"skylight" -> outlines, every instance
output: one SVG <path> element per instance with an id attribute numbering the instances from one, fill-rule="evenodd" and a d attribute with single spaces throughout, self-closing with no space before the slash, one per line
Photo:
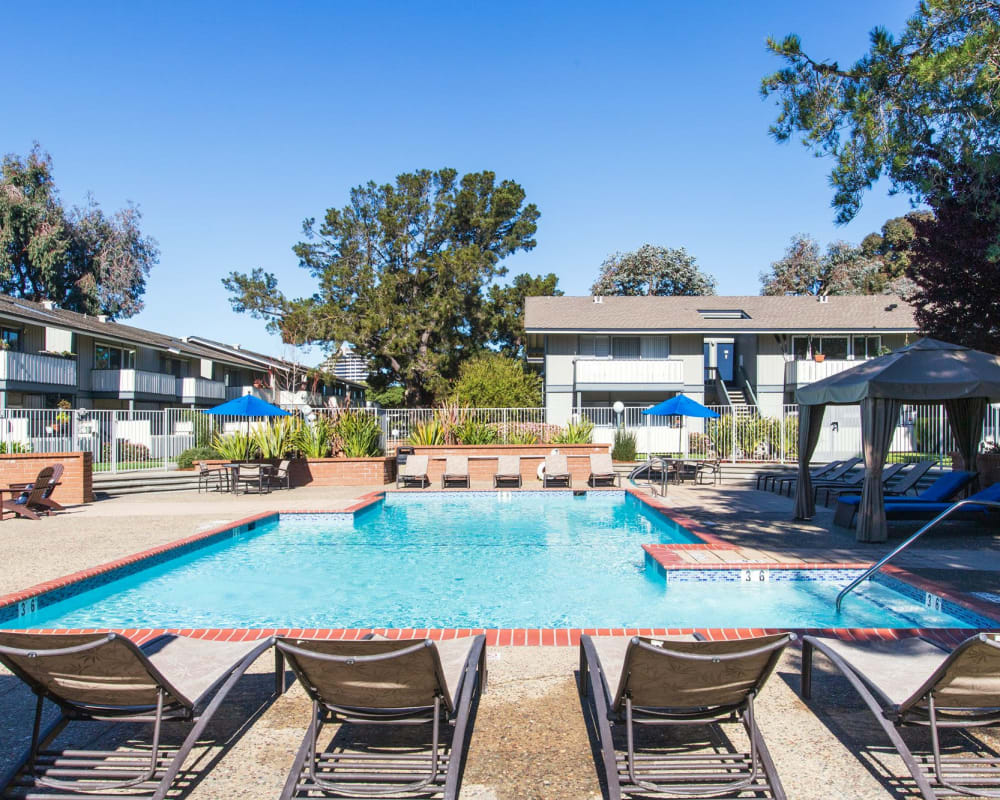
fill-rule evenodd
<path id="1" fill-rule="evenodd" d="M 741 309 L 699 309 L 699 313 L 703 319 L 710 320 L 741 319 L 750 319 L 749 315 Z"/>

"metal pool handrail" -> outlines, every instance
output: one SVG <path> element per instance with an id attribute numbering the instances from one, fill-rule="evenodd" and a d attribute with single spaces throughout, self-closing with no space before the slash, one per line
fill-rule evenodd
<path id="1" fill-rule="evenodd" d="M 892 551 L 854 580 L 837 595 L 836 602 L 836 612 L 840 611 L 843 598 L 858 585 L 878 571 L 888 562 L 897 555 L 906 549 L 923 534 L 930 530 L 957 510 L 966 505 L 974 505 L 985 506 L 1000 509 L 1000 502 L 986 500 L 964 499 L 953 504 L 932 520 L 922 527 Z"/>

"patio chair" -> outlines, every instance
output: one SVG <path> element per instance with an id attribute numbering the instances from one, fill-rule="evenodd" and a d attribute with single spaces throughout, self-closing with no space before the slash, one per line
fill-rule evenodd
<path id="1" fill-rule="evenodd" d="M 470 488 L 471 484 L 470 479 L 468 455 L 448 455 L 446 459 L 446 464 L 445 471 L 442 476 L 442 489 L 450 485 L 458 485 L 465 488 Z"/>
<path id="2" fill-rule="evenodd" d="M 252 487 L 256 487 L 256 493 L 261 494 L 270 491 L 269 470 L 265 465 L 257 464 L 238 464 L 236 471 L 236 493 L 239 494 L 241 485 L 244 489 L 244 493 L 249 493 Z"/>
<path id="3" fill-rule="evenodd" d="M 512 483 L 519 489 L 522 485 L 522 478 L 520 470 L 520 456 L 514 455 L 503 455 L 498 457 L 497 470 L 493 478 L 493 482 L 494 488 L 500 488 L 501 484 L 508 484 Z"/>
<path id="4" fill-rule="evenodd" d="M 42 469 L 36 477 L 31 489 L 10 500 L 3 501 L 0 505 L 0 517 L 3 513 L 11 512 L 19 517 L 39 521 L 41 513 L 47 515 L 53 510 L 43 502 L 44 494 L 49 488 L 49 483 L 54 473 L 54 468 L 50 466 Z"/>
<path id="5" fill-rule="evenodd" d="M 547 488 L 552 484 L 562 484 L 568 488 L 572 486 L 572 477 L 569 471 L 567 458 L 565 454 L 550 454 L 545 456 L 543 479 L 543 488 Z"/>
<path id="6" fill-rule="evenodd" d="M 774 487 L 774 483 L 781 479 L 794 479 L 795 475 L 791 468 L 785 470 L 762 473 L 758 473 L 756 477 L 755 488 L 759 489 L 767 490 L 769 480 L 772 484 L 772 490 Z M 842 462 L 838 460 L 816 468 L 810 471 L 810 475 L 813 480 L 831 472 L 839 466 Z"/>
<path id="7" fill-rule="evenodd" d="M 63 464 L 58 462 L 52 465 L 52 473 L 46 485 L 45 490 L 36 503 L 49 509 L 58 511 L 65 510 L 63 506 L 54 500 L 51 497 L 57 487 L 60 485 L 62 476 L 65 468 Z M 23 490 L 25 498 L 34 487 L 37 482 L 37 477 L 35 482 L 27 483 L 12 483 L 8 485 L 10 489 L 16 490 L 17 489 Z"/>
<path id="8" fill-rule="evenodd" d="M 229 491 L 229 470 L 220 466 L 208 466 L 200 462 L 198 476 L 198 491 L 200 494 L 203 488 L 207 491 Z"/>
<path id="9" fill-rule="evenodd" d="M 859 474 L 855 474 L 849 479 L 840 482 L 822 483 L 814 484 L 814 499 L 818 502 L 820 492 L 824 493 L 823 505 L 828 507 L 831 496 L 837 496 L 841 493 L 856 491 L 863 484 L 866 472 L 862 470 Z M 892 480 L 905 467 L 905 463 L 895 463 L 884 467 L 881 480 L 883 485 Z"/>
<path id="10" fill-rule="evenodd" d="M 290 476 L 289 472 L 292 461 L 286 459 L 280 461 L 278 466 L 272 471 L 269 477 L 269 485 L 273 487 L 283 485 L 285 489 L 290 489 Z"/>
<path id="11" fill-rule="evenodd" d="M 787 633 L 740 640 L 719 641 L 581 636 L 580 663 L 580 692 L 591 697 L 592 723 L 596 728 L 610 800 L 620 800 L 623 792 L 646 796 L 700 797 L 735 796 L 746 790 L 756 795 L 769 790 L 772 797 L 782 800 L 786 797 L 755 718 L 754 701 L 794 634 Z M 635 726 L 687 726 L 739 719 L 749 738 L 750 752 L 683 752 L 671 744 L 668 754 L 637 753 Z M 617 726 L 624 727 L 626 753 L 617 754 L 612 729 Z"/>
<path id="12" fill-rule="evenodd" d="M 223 701 L 250 665 L 273 646 L 273 638 L 242 642 L 221 642 L 167 634 L 140 645 L 113 633 L 32 634 L 0 631 L 0 663 L 29 686 L 37 700 L 29 750 L 0 779 L 0 796 L 48 797 L 45 788 L 56 792 L 53 797 L 77 793 L 83 796 L 117 797 L 116 790 L 128 788 L 154 798 L 165 798 L 188 754 Z M 82 749 L 77 742 L 68 749 L 51 747 L 60 733 L 74 721 L 101 722 L 113 726 L 123 722 L 153 723 L 151 743 L 147 750 Z M 195 723 L 179 748 L 160 744 L 162 724 L 173 721 Z M 46 699 L 58 706 L 58 718 L 43 726 Z"/>
<path id="13" fill-rule="evenodd" d="M 943 503 L 947 505 L 957 497 L 975 477 L 976 473 L 964 471 L 954 471 L 942 474 L 933 484 L 915 497 L 885 497 L 887 515 L 890 507 L 900 503 L 917 504 Z M 861 495 L 839 495 L 834 517 L 834 524 L 844 527 L 852 527 L 860 504 Z"/>
<path id="14" fill-rule="evenodd" d="M 471 728 L 473 706 L 487 685 L 485 635 L 443 641 L 370 639 L 362 640 L 277 639 L 278 653 L 285 657 L 313 703 L 310 722 L 280 797 L 284 800 L 321 793 L 351 796 L 423 796 L 437 790 L 448 800 L 458 797 L 467 735 Z M 430 727 L 429 752 L 420 753 L 415 746 L 382 746 L 372 737 L 372 726 L 421 726 Z M 349 724 L 347 735 L 342 727 L 325 750 L 320 738 L 324 724 Z"/>
<path id="15" fill-rule="evenodd" d="M 838 480 L 847 475 L 860 464 L 864 462 L 862 457 L 856 457 L 842 462 L 834 469 L 822 476 L 822 481 L 833 481 Z M 791 496 L 793 487 L 797 484 L 797 473 L 791 476 L 783 478 L 779 478 L 777 482 L 779 494 L 784 494 L 786 485 L 788 489 L 788 496 Z"/>
<path id="16" fill-rule="evenodd" d="M 620 477 L 614 469 L 612 458 L 610 454 L 605 453 L 603 454 L 590 454 L 590 474 L 587 480 L 588 485 L 592 487 L 596 487 L 600 485 L 609 486 L 620 485 Z"/>
<path id="17" fill-rule="evenodd" d="M 812 697 L 814 651 L 821 651 L 859 694 L 900 755 L 924 800 L 937 800 L 939 787 L 943 796 L 963 795 L 997 797 L 1000 786 L 1000 762 L 992 752 L 985 758 L 968 751 L 969 740 L 964 738 L 962 752 L 943 754 L 939 735 L 943 729 L 963 729 L 1000 725 L 1000 645 L 984 633 L 965 640 L 952 652 L 921 638 L 862 643 L 804 636 L 802 656 L 802 695 L 807 700 Z M 927 727 L 932 753 L 916 757 L 898 732 L 901 727 Z"/>
<path id="18" fill-rule="evenodd" d="M 430 458 L 426 455 L 408 455 L 405 462 L 399 467 L 397 475 L 397 488 L 417 485 L 421 488 L 431 485 L 427 473 Z"/>

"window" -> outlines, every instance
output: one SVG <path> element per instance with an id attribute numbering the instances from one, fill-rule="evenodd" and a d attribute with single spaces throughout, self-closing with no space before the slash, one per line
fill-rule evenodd
<path id="1" fill-rule="evenodd" d="M 881 336 L 855 336 L 853 340 L 853 355 L 855 359 L 861 360 L 874 358 L 878 356 L 881 349 Z"/>
<path id="2" fill-rule="evenodd" d="M 579 338 L 578 352 L 580 356 L 587 357 L 606 358 L 610 355 L 609 337 L 600 335 L 581 335 Z"/>
<path id="3" fill-rule="evenodd" d="M 795 360 L 808 360 L 817 354 L 823 354 L 826 358 L 844 360 L 848 359 L 849 343 L 849 337 L 843 336 L 814 337 L 802 336 L 794 336 L 793 341 L 793 352 Z"/>
<path id="4" fill-rule="evenodd" d="M 181 359 L 169 357 L 161 357 L 160 363 L 161 367 L 160 369 L 161 373 L 172 375 L 178 378 L 187 377 L 187 362 Z"/>
<path id="5" fill-rule="evenodd" d="M 21 350 L 21 330 L 6 328 L 0 328 L 0 339 L 3 343 L 3 349 L 18 352 Z"/>
<path id="6" fill-rule="evenodd" d="M 640 359 L 640 337 L 614 337 L 612 340 L 612 357 L 615 359 Z"/>
<path id="7" fill-rule="evenodd" d="M 810 339 L 806 336 L 797 336 L 793 338 L 793 351 L 795 360 L 808 360 L 811 358 L 810 345 Z"/>
<path id="8" fill-rule="evenodd" d="M 95 369 L 105 369 L 112 370 L 135 369 L 135 350 L 112 345 L 95 344 Z"/>

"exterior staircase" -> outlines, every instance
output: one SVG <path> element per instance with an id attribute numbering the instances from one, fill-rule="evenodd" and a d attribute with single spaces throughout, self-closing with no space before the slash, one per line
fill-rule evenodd
<path id="1" fill-rule="evenodd" d="M 733 414 L 738 417 L 749 416 L 753 413 L 754 407 L 748 403 L 744 389 L 732 387 L 734 388 L 727 387 L 727 389 Z"/>

